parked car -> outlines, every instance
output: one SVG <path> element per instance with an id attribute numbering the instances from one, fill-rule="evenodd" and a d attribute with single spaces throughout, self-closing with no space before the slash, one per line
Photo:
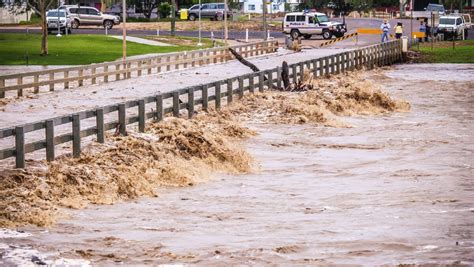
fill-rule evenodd
<path id="1" fill-rule="evenodd" d="M 312 35 L 322 35 L 324 39 L 331 39 L 333 35 L 338 38 L 343 36 L 347 32 L 347 28 L 345 24 L 337 22 L 333 22 L 329 21 L 328 17 L 323 13 L 311 12 L 307 13 L 301 12 L 295 12 L 291 13 L 287 13 L 284 18 L 283 25 L 283 33 L 290 34 L 293 39 L 297 39 L 298 37 L 302 36 L 306 39 L 310 39 Z"/>
<path id="2" fill-rule="evenodd" d="M 223 3 L 207 3 L 201 5 L 201 18 L 208 18 L 212 20 L 221 20 L 225 17 L 223 16 L 225 9 L 225 4 Z M 192 7 L 188 9 L 188 19 L 192 21 L 193 21 L 199 18 L 199 10 L 200 6 L 198 5 L 193 5 Z M 228 9 L 227 12 L 227 16 L 228 18 L 232 17 L 232 13 L 230 9 Z"/>
<path id="3" fill-rule="evenodd" d="M 450 14 L 452 15 L 444 16 L 440 16 L 437 32 L 444 34 L 444 39 L 447 40 L 453 38 L 462 38 L 466 39 L 468 35 L 468 31 L 471 26 L 471 19 L 469 14 Z"/>
<path id="4" fill-rule="evenodd" d="M 112 29 L 114 25 L 120 24 L 120 17 L 112 15 L 102 13 L 94 7 L 82 6 L 75 6 L 68 5 L 59 7 L 65 9 L 71 13 L 72 21 L 72 28 L 76 29 L 83 25 L 91 25 L 102 26 L 108 29 Z"/>
<path id="5" fill-rule="evenodd" d="M 67 33 L 71 34 L 71 17 L 70 13 L 66 10 L 59 10 L 55 9 L 53 10 L 49 10 L 46 14 L 47 29 L 48 33 L 50 33 L 54 31 L 58 31 L 58 22 L 59 24 L 59 29 L 63 34 Z"/>

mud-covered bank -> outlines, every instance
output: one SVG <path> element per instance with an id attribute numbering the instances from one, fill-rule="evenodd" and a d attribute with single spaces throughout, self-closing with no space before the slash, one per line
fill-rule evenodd
<path id="1" fill-rule="evenodd" d="M 187 186 L 208 179 L 212 172 L 221 171 L 228 173 L 244 173 L 251 169 L 252 161 L 247 152 L 238 146 L 235 139 L 246 138 L 256 133 L 238 123 L 243 120 L 279 123 L 311 123 L 329 126 L 347 126 L 337 117 L 358 114 L 367 115 L 409 110 L 409 104 L 403 101 L 393 100 L 374 83 L 366 80 L 360 73 L 352 72 L 345 75 L 334 76 L 330 78 L 315 79 L 309 74 L 305 75 L 304 82 L 311 85 L 312 89 L 304 92 L 285 92 L 271 91 L 248 95 L 236 103 L 226 107 L 220 112 L 201 113 L 193 119 L 166 118 L 163 122 L 149 124 L 145 134 L 131 132 L 127 137 L 108 136 L 108 142 L 104 145 L 93 144 L 78 160 L 65 156 L 51 163 L 39 162 L 30 162 L 27 170 L 4 170 L 0 176 L 3 182 L 0 188 L 0 226 L 9 227 L 27 224 L 46 226 L 54 222 L 60 213 L 58 208 L 83 208 L 90 204 L 111 204 L 121 200 L 133 199 L 142 196 L 154 196 L 155 189 L 160 186 Z"/>

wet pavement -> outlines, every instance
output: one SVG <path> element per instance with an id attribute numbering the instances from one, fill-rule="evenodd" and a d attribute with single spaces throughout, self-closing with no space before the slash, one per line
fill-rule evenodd
<path id="1" fill-rule="evenodd" d="M 211 181 L 188 188 L 160 188 L 158 198 L 143 198 L 137 201 L 68 211 L 70 216 L 49 229 L 26 227 L 21 229 L 26 233 L 0 240 L 0 263 L 30 263 L 33 255 L 44 262 L 82 260 L 75 263 L 122 264 L 194 263 L 202 265 L 253 264 L 354 264 L 370 265 L 410 263 L 474 263 L 474 183 L 473 179 L 474 149 L 474 65 L 431 65 L 402 65 L 372 76 L 394 97 L 406 99 L 413 106 L 410 112 L 379 116 L 344 118 L 353 128 L 318 127 L 311 125 L 280 125 L 257 123 L 248 125 L 260 134 L 242 143 L 257 161 L 254 173 L 242 175 L 215 174 Z M 443 79 L 431 79 L 445 74 Z M 2 233 L 4 237 L 14 235 Z"/>

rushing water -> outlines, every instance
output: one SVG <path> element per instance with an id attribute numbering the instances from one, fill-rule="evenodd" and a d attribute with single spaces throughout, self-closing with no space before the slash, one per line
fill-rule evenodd
<path id="1" fill-rule="evenodd" d="M 244 144 L 258 161 L 257 170 L 250 174 L 234 176 L 216 174 L 212 181 L 188 188 L 160 189 L 158 198 L 143 198 L 137 201 L 108 206 L 95 206 L 85 210 L 70 211 L 70 217 L 50 229 L 24 228 L 25 233 L 3 232 L 0 242 L 0 264 L 32 264 L 32 259 L 54 264 L 120 264 L 191 263 L 204 264 L 349 264 L 450 263 L 460 262 L 474 264 L 474 183 L 473 179 L 474 147 L 474 67 L 470 65 L 447 66 L 439 65 L 404 65 L 371 78 L 380 82 L 391 95 L 408 100 L 412 106 L 412 111 L 385 116 L 345 118 L 354 127 L 348 128 L 261 124 L 249 125 L 260 134 Z M 430 79 L 431 75 L 446 75 L 444 79 Z"/>

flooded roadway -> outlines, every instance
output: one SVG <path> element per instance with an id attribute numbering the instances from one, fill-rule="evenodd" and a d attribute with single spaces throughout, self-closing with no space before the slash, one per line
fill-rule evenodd
<path id="1" fill-rule="evenodd" d="M 384 116 L 344 118 L 353 128 L 336 128 L 299 125 L 249 124 L 260 134 L 243 144 L 257 160 L 256 172 L 244 175 L 217 175 L 209 182 L 187 188 L 159 189 L 159 198 L 143 198 L 137 201 L 70 211 L 70 217 L 49 229 L 21 228 L 32 236 L 0 239 L 0 251 L 4 251 L 0 264 L 26 264 L 34 256 L 47 263 L 57 259 L 83 259 L 76 263 L 116 264 L 194 263 L 199 264 L 360 264 L 369 265 L 411 263 L 474 263 L 474 182 L 473 178 L 474 148 L 474 65 L 403 65 L 373 76 L 393 97 L 406 99 L 412 106 L 412 111 Z"/>

